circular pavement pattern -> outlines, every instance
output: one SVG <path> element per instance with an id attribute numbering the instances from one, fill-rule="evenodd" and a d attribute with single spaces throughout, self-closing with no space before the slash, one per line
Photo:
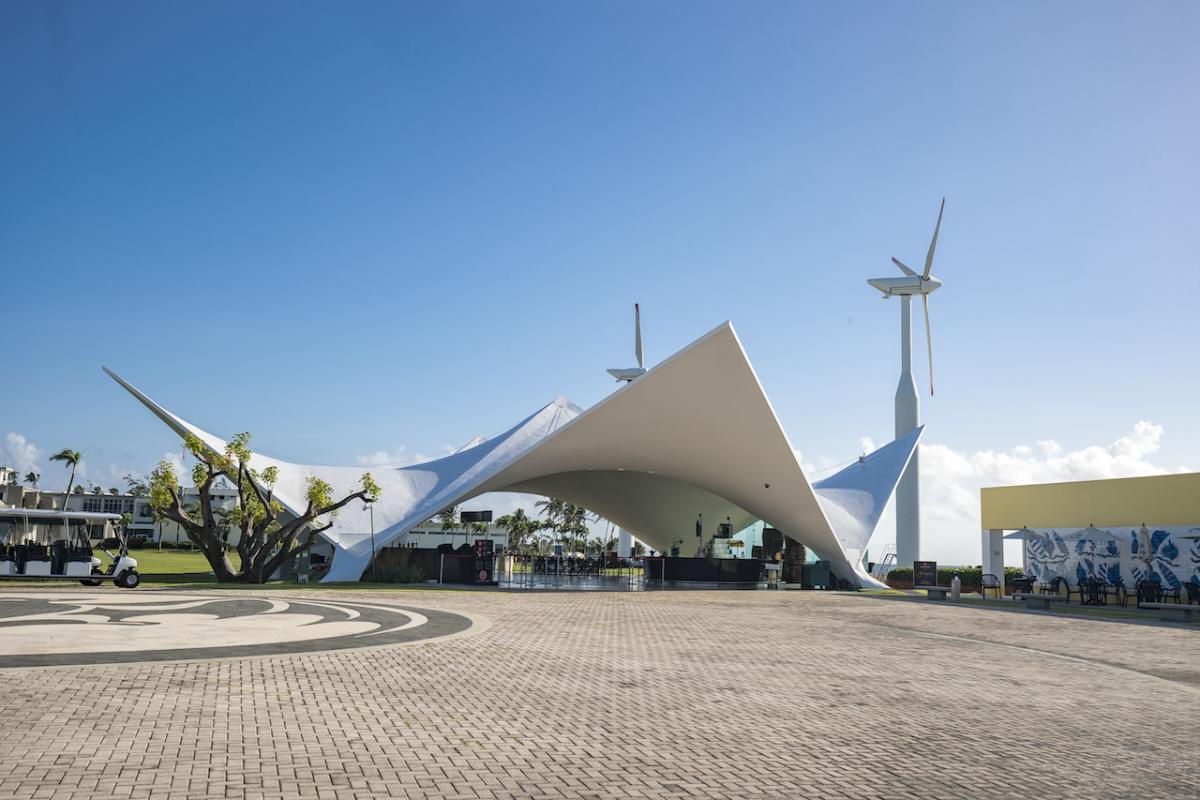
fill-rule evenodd
<path id="1" fill-rule="evenodd" d="M 221 658 L 303 653 L 425 641 L 466 632 L 474 624 L 469 617 L 449 612 L 342 600 L 138 593 L 26 594 L 0 596 L 0 668 L 118 663 Z"/>

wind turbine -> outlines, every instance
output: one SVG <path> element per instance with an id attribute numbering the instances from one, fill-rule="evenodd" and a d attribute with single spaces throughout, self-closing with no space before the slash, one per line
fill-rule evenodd
<path id="1" fill-rule="evenodd" d="M 606 371 L 618 381 L 630 382 L 645 373 L 641 331 L 640 326 L 640 310 L 639 305 L 635 303 L 635 353 L 638 365 L 636 368 L 628 368 L 622 369 L 614 368 Z"/>
<path id="2" fill-rule="evenodd" d="M 883 293 L 883 299 L 898 295 L 901 300 L 901 374 L 895 397 L 895 434 L 897 439 L 920 425 L 919 397 L 912 372 L 911 301 L 914 295 L 921 296 L 924 308 L 931 397 L 933 393 L 933 371 L 931 329 L 929 319 L 929 295 L 943 284 L 930 273 L 937 243 L 945 202 L 943 198 L 922 274 L 918 274 L 893 256 L 891 261 L 904 273 L 904 277 L 868 279 L 868 283 Z M 914 452 L 897 489 L 896 498 L 896 554 L 898 566 L 911 566 L 913 561 L 920 559 L 920 543 L 919 447 Z"/>

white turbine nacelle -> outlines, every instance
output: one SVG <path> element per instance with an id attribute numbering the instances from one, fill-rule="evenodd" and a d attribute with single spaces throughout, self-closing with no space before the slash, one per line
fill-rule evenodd
<path id="1" fill-rule="evenodd" d="M 934 276 L 924 279 L 919 276 L 913 277 L 881 278 L 869 279 L 868 283 L 873 287 L 881 291 L 885 299 L 892 296 L 899 296 L 926 295 L 931 293 L 942 286 L 942 282 Z"/>
<path id="2" fill-rule="evenodd" d="M 639 368 L 618 369 L 614 368 L 606 371 L 618 381 L 629 382 L 646 373 L 645 369 Z"/>
<path id="3" fill-rule="evenodd" d="M 640 326 L 640 310 L 639 305 L 635 303 L 635 355 L 639 366 L 632 368 L 616 368 L 608 369 L 607 372 L 620 382 L 631 382 L 645 373 L 641 331 Z"/>

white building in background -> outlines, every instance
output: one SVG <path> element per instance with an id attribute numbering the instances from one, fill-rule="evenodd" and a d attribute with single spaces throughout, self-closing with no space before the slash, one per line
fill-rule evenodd
<path id="1" fill-rule="evenodd" d="M 179 526 L 171 522 L 156 522 L 147 497 L 138 495 L 85 492 L 66 495 L 62 492 L 36 489 L 14 484 L 0 484 L 0 507 L 15 507 L 109 513 L 131 515 L 127 530 L 129 536 L 145 538 L 152 542 L 184 542 L 188 539 Z M 228 510 L 235 506 L 237 494 L 230 484 L 222 481 L 213 486 L 214 509 Z M 199 502 L 199 493 L 193 486 L 182 489 L 182 499 L 185 506 Z M 230 543 L 236 543 L 238 535 L 234 531 Z M 0 470 L 11 470 L 0 466 Z"/>
<path id="2" fill-rule="evenodd" d="M 435 549 L 444 544 L 457 548 L 481 539 L 491 540 L 497 553 L 507 548 L 508 536 L 506 530 L 489 523 L 484 531 L 473 531 L 463 527 L 446 531 L 435 521 L 428 524 L 423 523 L 389 541 L 380 547 L 409 547 Z"/>
<path id="3" fill-rule="evenodd" d="M 333 561 L 324 581 L 358 581 L 370 561 L 372 552 L 401 539 L 441 510 L 490 492 L 517 492 L 559 497 L 590 509 L 661 553 L 676 548 L 683 557 L 700 554 L 706 543 L 695 523 L 702 518 L 708 537 L 726 520 L 736 532 L 761 519 L 830 563 L 834 576 L 852 586 L 883 586 L 860 563 L 878 520 L 911 458 L 923 429 L 917 428 L 823 481 L 810 483 L 730 323 L 726 322 L 619 388 L 587 411 L 560 397 L 501 434 L 440 459 L 402 467 L 376 468 L 373 474 L 383 491 L 371 514 L 363 504 L 353 503 L 340 510 L 333 526 L 321 535 L 332 545 Z M 306 479 L 314 475 L 330 483 L 337 495 L 355 492 L 363 468 L 295 464 L 255 452 L 254 464 L 278 469 L 275 497 L 293 514 L 304 510 Z M 224 451 L 227 441 L 176 416 L 111 372 L 107 373 L 179 435 L 193 434 L 216 451 Z"/>

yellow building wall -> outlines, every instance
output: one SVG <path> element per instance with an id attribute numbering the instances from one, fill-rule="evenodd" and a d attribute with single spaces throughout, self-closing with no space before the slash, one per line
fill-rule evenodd
<path id="1" fill-rule="evenodd" d="M 1001 529 L 1083 527 L 1093 524 L 1099 527 L 1124 525 L 1175 526 L 1200 525 L 1200 473 L 1177 474 L 1131 478 L 988 488 L 981 489 L 981 513 L 983 529 Z"/>

